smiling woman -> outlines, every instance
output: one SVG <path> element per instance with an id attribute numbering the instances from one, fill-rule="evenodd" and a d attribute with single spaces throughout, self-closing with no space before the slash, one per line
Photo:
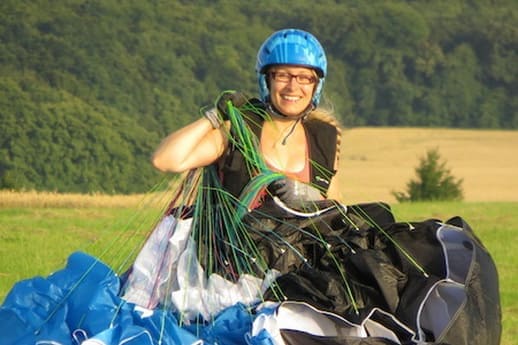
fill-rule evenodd
<path id="1" fill-rule="evenodd" d="M 224 92 L 211 108 L 203 110 L 201 119 L 169 135 L 156 150 L 152 162 L 160 171 L 185 172 L 157 216 L 147 207 L 141 217 L 132 217 L 131 225 L 100 255 L 72 253 L 64 268 L 44 278 L 36 278 L 17 282 L 0 308 L 0 337 L 6 345 L 42 342 L 69 344 L 79 335 L 86 340 L 80 344 L 118 344 L 130 341 L 139 345 L 174 344 L 225 344 L 230 342 L 241 345 L 322 343 L 327 344 L 434 344 L 497 345 L 500 337 L 500 310 L 496 272 L 492 259 L 464 220 L 458 216 L 444 222 L 433 219 L 420 222 L 397 222 L 387 203 L 343 204 L 334 197 L 340 131 L 331 117 L 320 110 L 319 102 L 327 70 L 327 62 L 323 49 L 313 35 L 297 29 L 288 29 L 273 33 L 259 49 L 256 67 L 260 98 L 249 98 L 238 92 Z M 467 327 L 481 329 L 479 333 L 461 332 Z M 112 255 L 119 263 L 109 264 L 104 259 Z M 139 245 L 132 247 L 133 237 Z"/>
<path id="2" fill-rule="evenodd" d="M 267 73 L 270 87 L 270 95 L 271 105 L 280 113 L 288 117 L 296 117 L 303 116 L 308 108 L 312 99 L 315 87 L 315 83 L 318 79 L 312 69 L 301 67 L 292 67 L 283 65 L 276 68 L 274 67 Z"/>
<path id="3" fill-rule="evenodd" d="M 269 169 L 285 175 L 285 179 L 277 184 L 303 186 L 304 196 L 307 200 L 320 200 L 326 198 L 339 199 L 337 182 L 334 176 L 338 167 L 338 158 L 340 138 L 340 130 L 334 117 L 318 108 L 327 71 L 327 62 L 324 49 L 312 34 L 298 29 L 286 29 L 274 33 L 261 46 L 257 55 L 256 70 L 259 88 L 259 99 L 249 98 L 238 92 L 226 92 L 219 98 L 214 109 L 209 109 L 201 119 L 171 134 L 163 140 L 153 156 L 153 163 L 158 170 L 177 172 L 214 164 L 218 166 L 224 187 L 233 195 L 238 196 L 248 182 L 260 172 L 246 169 L 242 159 L 236 155 L 233 143 L 236 131 L 230 124 L 228 104 L 232 104 L 241 109 L 245 121 L 249 124 L 259 140 L 259 154 Z M 276 188 L 266 187 L 254 205 L 258 206 L 275 196 L 287 199 L 286 195 L 275 195 Z"/>

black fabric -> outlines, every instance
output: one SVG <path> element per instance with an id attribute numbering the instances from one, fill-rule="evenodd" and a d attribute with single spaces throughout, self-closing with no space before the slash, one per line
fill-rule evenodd
<path id="1" fill-rule="evenodd" d="M 343 336 L 328 337 L 312 335 L 307 333 L 293 330 L 283 330 L 281 333 L 282 338 L 287 345 L 392 345 L 397 343 L 384 338 L 375 337 L 363 338 Z"/>
<path id="2" fill-rule="evenodd" d="M 282 291 L 284 296 L 291 300 L 306 302 L 319 308 L 345 316 L 356 318 L 354 306 L 348 297 L 347 287 L 343 280 L 342 271 L 347 272 L 349 284 L 358 308 L 382 307 L 393 311 L 398 303 L 398 292 L 405 283 L 405 276 L 391 264 L 391 260 L 381 249 L 386 247 L 383 240 L 367 224 L 370 222 L 389 223 L 393 218 L 387 205 L 362 204 L 348 207 L 345 214 L 337 207 L 315 218 L 305 219 L 292 219 L 287 222 L 277 222 L 271 219 L 265 221 L 257 217 L 250 217 L 257 221 L 250 223 L 255 232 L 254 236 L 259 252 L 263 253 L 268 267 L 287 273 L 276 281 L 276 287 Z M 266 298 L 273 298 L 278 294 L 276 290 L 267 292 Z M 370 221 L 359 220 L 359 214 Z M 345 263 L 347 267 L 336 267 Z M 356 222 L 350 223 L 356 217 Z"/>
<path id="3" fill-rule="evenodd" d="M 350 205 L 345 213 L 337 207 L 317 217 L 307 218 L 263 219 L 257 214 L 246 220 L 252 229 L 252 236 L 269 267 L 277 269 L 283 273 L 266 293 L 264 297 L 268 300 L 287 300 L 305 302 L 319 309 L 337 314 L 358 325 L 374 307 L 390 313 L 417 333 L 419 310 L 430 289 L 437 283 L 443 281 L 447 274 L 445 257 L 437 234 L 443 223 L 433 219 L 420 222 L 406 223 L 395 223 L 387 205 L 380 204 Z M 474 259 L 466 269 L 469 274 L 465 281 L 466 300 L 457 311 L 449 311 L 452 319 L 443 321 L 446 326 L 441 334 L 435 334 L 429 329 L 423 329 L 427 342 L 435 344 L 453 344 L 498 345 L 501 332 L 501 315 L 496 267 L 490 256 L 467 224 L 460 218 L 454 218 L 448 223 L 459 227 L 473 241 L 465 244 L 468 255 L 473 250 L 475 254 Z M 382 339 L 347 339 L 311 336 L 300 332 L 283 330 L 282 335 L 287 344 L 391 344 Z M 402 343 L 414 344 L 409 338 Z M 353 300 L 349 297 L 348 284 Z"/>
<path id="4" fill-rule="evenodd" d="M 460 217 L 456 217 L 447 221 L 447 223 L 457 226 L 465 230 L 476 244 L 475 249 L 475 259 L 470 270 L 470 274 L 466 281 L 467 300 L 460 310 L 455 320 L 450 324 L 448 328 L 437 340 L 443 343 L 465 345 L 471 344 L 475 345 L 492 344 L 500 344 L 501 330 L 501 320 L 502 316 L 499 295 L 498 273 L 489 253 L 474 233 L 470 226 Z"/>
<path id="5" fill-rule="evenodd" d="M 334 166 L 336 154 L 336 147 L 338 134 L 336 128 L 330 124 L 317 120 L 309 120 L 302 123 L 306 131 L 308 142 L 310 163 L 310 183 L 318 187 L 326 197 L 331 179 L 336 173 Z M 239 197 L 243 189 L 251 178 L 251 173 L 247 168 L 245 159 L 239 149 L 230 144 L 229 149 L 220 168 L 222 177 L 222 184 L 224 188 L 234 196 Z M 261 135 L 262 125 L 265 120 L 263 116 L 266 111 L 264 104 L 260 101 L 256 99 L 251 99 L 249 103 L 259 110 L 258 112 L 245 111 L 244 119 L 254 135 L 259 139 Z"/>
<path id="6" fill-rule="evenodd" d="M 322 121 L 310 119 L 310 120 L 303 122 L 308 141 L 310 162 L 310 181 L 312 185 L 318 186 L 320 190 L 324 191 L 324 196 L 326 196 L 332 178 L 336 173 L 335 166 L 337 142 L 338 136 L 336 127 L 332 125 Z"/>
<path id="7" fill-rule="evenodd" d="M 347 215 L 357 227 L 364 230 L 375 227 L 379 227 L 384 228 L 396 222 L 390 207 L 388 204 L 381 202 L 376 203 L 366 203 L 351 205 L 347 206 L 348 210 Z"/>

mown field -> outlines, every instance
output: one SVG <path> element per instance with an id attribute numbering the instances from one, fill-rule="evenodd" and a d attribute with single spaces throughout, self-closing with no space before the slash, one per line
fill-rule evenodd
<path id="1" fill-rule="evenodd" d="M 419 164 L 419 158 L 423 157 L 429 149 L 436 148 L 453 175 L 463 180 L 465 201 L 518 201 L 518 131 L 485 130 L 430 129 L 410 128 L 356 128 L 344 131 L 342 135 L 342 152 L 339 178 L 341 182 L 344 201 L 355 202 L 367 200 L 383 200 L 389 202 L 395 201 L 390 191 L 403 191 L 408 181 L 415 176 L 414 168 Z"/>
<path id="2" fill-rule="evenodd" d="M 503 315 L 503 345 L 515 344 L 518 334 L 518 246 L 515 239 L 518 234 L 518 199 L 515 195 L 518 190 L 518 159 L 516 153 L 518 146 L 518 131 L 473 131 L 430 129 L 381 129 L 361 128 L 344 131 L 340 179 L 343 187 L 345 203 L 351 203 L 382 200 L 390 203 L 398 220 L 413 221 L 435 218 L 444 220 L 459 215 L 466 219 L 492 255 L 498 267 Z M 83 250 L 101 257 L 121 272 L 128 263 L 125 259 L 134 255 L 160 211 L 161 197 L 141 196 L 65 195 L 50 193 L 15 193 L 0 191 L 0 302 L 16 281 L 38 275 L 46 275 L 63 267 L 69 254 L 76 250 Z M 436 146 L 454 175 L 464 180 L 465 201 L 403 204 L 395 203 L 390 191 L 404 189 L 407 181 L 414 176 L 414 168 L 425 151 Z"/>

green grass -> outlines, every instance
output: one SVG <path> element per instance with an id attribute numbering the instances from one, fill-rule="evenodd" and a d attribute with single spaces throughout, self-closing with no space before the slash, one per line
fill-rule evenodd
<path id="1" fill-rule="evenodd" d="M 81 250 L 97 255 L 103 255 L 103 260 L 109 263 L 119 265 L 123 257 L 134 254 L 128 250 L 138 249 L 138 244 L 144 240 L 146 231 L 150 229 L 158 213 L 154 212 L 147 214 L 126 208 L 99 208 L 95 207 L 75 208 L 0 208 L 0 302 L 15 282 L 38 275 L 45 276 L 58 269 L 62 268 L 68 255 L 75 250 Z M 518 232 L 518 202 L 466 203 L 449 202 L 447 203 L 412 203 L 391 205 L 398 221 L 418 221 L 431 218 L 446 220 L 454 216 L 462 216 L 470 225 L 491 254 L 498 268 L 503 316 L 503 334 L 502 345 L 512 345 L 518 337 L 518 262 L 518 245 L 516 239 Z M 108 254 L 102 251 L 110 247 Z M 118 257 L 108 255 L 114 252 Z"/>
<path id="2" fill-rule="evenodd" d="M 127 267 L 122 260 L 135 255 L 156 218 L 156 212 L 141 212 L 135 213 L 134 209 L 116 208 L 0 208 L 0 277 L 0 302 L 4 299 L 7 292 L 15 282 L 38 275 L 45 276 L 63 267 L 69 254 L 74 251 L 81 250 L 99 257 L 104 261 L 110 264 L 119 273 Z"/>

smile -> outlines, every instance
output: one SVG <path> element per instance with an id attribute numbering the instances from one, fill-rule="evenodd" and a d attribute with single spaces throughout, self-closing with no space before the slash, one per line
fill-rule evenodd
<path id="1" fill-rule="evenodd" d="M 295 102 L 301 99 L 301 97 L 295 96 L 291 96 L 283 95 L 282 98 L 284 100 L 292 102 Z"/>

